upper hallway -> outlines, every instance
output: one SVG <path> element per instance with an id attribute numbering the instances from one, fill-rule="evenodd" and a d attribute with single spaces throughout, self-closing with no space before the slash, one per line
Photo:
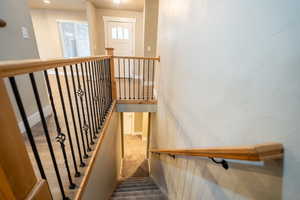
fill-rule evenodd
<path id="1" fill-rule="evenodd" d="M 150 122 L 149 150 L 150 176 L 166 196 L 171 200 L 184 199 L 253 199 L 257 200 L 274 199 L 297 199 L 300 181 L 299 166 L 299 116 L 300 110 L 299 69 L 299 2 L 294 0 L 283 1 L 277 0 L 268 1 L 254 0 L 250 1 L 178 0 L 159 0 L 158 50 L 154 58 L 160 57 L 159 72 L 155 74 L 159 89 L 153 93 L 157 99 L 157 112 L 149 114 Z M 87 167 L 90 171 L 79 188 L 80 199 L 106 199 L 115 186 L 118 179 L 116 171 L 120 170 L 121 128 L 118 124 L 123 116 L 117 112 L 111 88 L 101 87 L 101 91 L 106 91 L 105 99 L 95 97 L 94 107 L 84 103 L 93 98 L 82 96 L 83 111 L 90 113 L 96 108 L 97 113 L 87 115 L 96 119 L 84 125 L 84 141 L 90 141 L 81 146 L 93 148 L 87 153 L 93 164 Z M 13 109 L 19 108 L 8 98 L 14 95 L 1 84 L 1 110 L 5 109 L 5 114 L 1 113 L 1 146 L 1 166 L 5 168 L 12 179 L 1 179 L 9 183 L 5 194 L 24 194 L 34 188 L 34 182 L 38 188 L 47 188 L 45 181 L 38 182 L 35 178 L 28 156 L 22 145 L 20 130 L 16 129 L 20 116 L 14 116 Z M 15 30 L 6 35 L 3 45 L 13 38 L 19 45 L 12 45 L 8 48 L 1 48 L 1 54 L 22 59 L 29 56 L 38 57 L 37 48 L 22 46 L 31 40 L 21 39 Z M 113 56 L 97 56 L 83 62 L 99 63 L 102 74 L 98 76 L 105 87 L 114 84 L 109 77 L 109 68 L 111 63 L 118 67 L 117 61 L 109 61 Z M 76 153 L 77 166 L 73 162 L 72 156 L 69 152 L 68 157 L 72 178 L 76 181 L 75 165 L 81 171 L 79 160 L 80 156 Z M 73 139 L 75 148 L 76 133 L 70 129 L 71 137 L 67 136 L 67 131 L 60 132 L 55 130 L 51 138 L 56 138 L 56 133 L 63 133 L 66 137 L 65 146 L 70 153 L 69 138 Z M 26 79 L 17 79 L 17 87 L 26 90 L 32 82 L 27 74 Z M 64 60 L 60 60 L 60 66 L 53 66 L 58 69 L 58 76 L 63 83 L 68 76 L 63 76 Z M 85 73 L 76 73 L 80 78 L 80 85 L 84 82 L 91 85 L 96 79 L 86 79 Z M 22 98 L 28 94 L 30 101 L 26 111 L 32 103 L 36 107 L 36 95 L 32 93 L 25 93 Z M 66 74 L 70 73 L 82 61 L 77 60 L 72 66 L 68 65 Z M 47 84 L 46 89 L 35 92 L 42 97 L 48 97 Z M 63 88 L 63 95 L 68 101 L 68 88 Z M 11 183 L 17 183 L 21 186 L 12 191 Z M 30 19 L 30 15 L 23 15 L 19 20 Z M 27 179 L 22 168 L 17 167 L 26 165 Z M 7 85 L 14 85 L 14 81 L 5 80 Z M 68 119 L 72 123 L 72 113 L 68 113 Z M 81 113 L 75 120 L 84 119 Z M 33 73 L 36 79 L 44 77 Z M 55 82 L 57 77 L 54 69 L 53 77 Z M 60 123 L 65 124 L 62 114 Z M 49 98 L 39 99 L 45 103 Z M 65 166 L 60 169 L 67 174 Z M 64 176 L 66 184 L 70 180 Z M 53 100 L 60 103 L 61 98 Z M 59 137 L 59 143 L 65 137 Z M 128 94 L 124 91 L 124 98 Z M 97 142 L 90 144 L 92 140 Z"/>

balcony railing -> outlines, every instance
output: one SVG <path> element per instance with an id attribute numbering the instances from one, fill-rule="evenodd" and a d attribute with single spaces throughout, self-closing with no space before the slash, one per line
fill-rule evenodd
<path id="1" fill-rule="evenodd" d="M 118 99 L 123 100 L 155 100 L 156 98 L 155 89 L 156 91 L 155 82 L 155 76 L 157 65 L 159 58 L 134 57 L 114 56 L 115 74 L 116 83 L 117 87 L 117 95 Z"/>

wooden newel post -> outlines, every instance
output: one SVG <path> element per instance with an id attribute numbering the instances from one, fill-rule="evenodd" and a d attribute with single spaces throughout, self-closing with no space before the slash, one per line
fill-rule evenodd
<path id="1" fill-rule="evenodd" d="M 110 67 L 112 87 L 112 99 L 115 100 L 117 99 L 116 82 L 115 77 L 114 59 L 113 57 L 114 55 L 114 48 L 106 48 L 106 54 L 110 56 L 111 56 L 110 59 Z"/>
<path id="2" fill-rule="evenodd" d="M 6 89 L 4 80 L 0 77 L 0 148 L 0 199 L 9 199 L 13 200 L 24 199 L 43 199 L 48 200 L 52 199 L 46 180 L 38 180 L 35 174 L 28 155 L 26 149 L 23 137 L 22 136 L 18 127 L 18 124 Z"/>

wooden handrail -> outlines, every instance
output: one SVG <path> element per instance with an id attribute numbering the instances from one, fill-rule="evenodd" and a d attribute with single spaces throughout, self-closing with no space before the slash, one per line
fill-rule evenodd
<path id="1" fill-rule="evenodd" d="M 148 60 L 156 60 L 160 62 L 160 57 L 144 57 L 130 56 L 113 56 L 113 58 L 128 59 L 133 59 Z"/>
<path id="2" fill-rule="evenodd" d="M 0 78 L 9 77 L 17 75 L 41 71 L 45 70 L 62 66 L 74 64 L 91 61 L 102 60 L 112 57 L 108 55 L 104 55 L 102 56 L 81 57 L 77 58 L 64 58 L 48 59 L 42 60 L 44 59 L 32 59 L 13 61 L 6 61 L 0 62 Z"/>
<path id="3" fill-rule="evenodd" d="M 149 151 L 153 153 L 175 155 L 196 156 L 212 158 L 234 159 L 238 160 L 257 161 L 262 161 L 267 159 L 271 159 L 280 158 L 283 156 L 283 145 L 279 143 L 267 143 L 263 144 L 249 146 L 227 147 L 206 148 L 196 149 L 153 149 Z"/>

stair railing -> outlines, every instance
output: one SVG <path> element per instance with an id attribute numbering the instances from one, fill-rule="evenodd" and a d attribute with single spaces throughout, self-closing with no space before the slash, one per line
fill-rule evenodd
<path id="1" fill-rule="evenodd" d="M 214 162 L 223 166 L 223 168 L 228 169 L 228 163 L 225 159 L 241 160 L 248 161 L 263 161 L 269 159 L 275 159 L 282 158 L 283 154 L 283 145 L 279 143 L 267 143 L 263 144 L 248 146 L 244 146 L 222 147 L 211 147 L 207 148 L 189 149 L 151 149 L 150 152 L 154 154 L 166 154 L 171 156 L 174 158 L 177 156 L 191 156 L 208 157 Z M 220 161 L 216 160 L 216 158 L 220 158 Z"/>
<path id="2" fill-rule="evenodd" d="M 112 55 L 78 58 L 39 60 L 29 60 L 0 62 L 0 92 L 1 96 L 0 115 L 0 140 L 0 199 L 23 199 L 27 198 L 42 199 L 69 199 L 67 192 L 76 188 L 74 178 L 82 176 L 81 169 L 86 166 L 97 142 L 111 108 L 115 103 L 115 90 L 113 90 L 113 79 L 111 65 Z M 45 142 L 46 153 L 50 154 L 50 158 L 45 158 L 45 152 L 41 152 L 33 125 L 29 116 L 28 109 L 24 104 L 23 91 L 19 88 L 24 88 L 24 84 L 29 84 L 25 87 L 33 94 L 29 100 L 30 106 L 35 108 L 41 127 L 42 138 Z M 45 102 L 41 98 L 44 94 L 43 88 L 47 89 L 50 112 L 45 110 Z M 26 149 L 26 145 L 30 147 L 32 156 L 35 161 L 36 171 L 33 167 Z M 7 88 L 11 88 L 12 97 L 15 101 L 17 107 L 14 111 Z M 54 188 L 49 184 L 48 178 L 56 177 Z M 17 129 L 19 125 L 15 112 L 19 114 L 23 128 Z M 25 146 L 21 133 L 23 129 L 28 141 Z M 52 125 L 48 118 L 53 115 Z M 22 75 L 22 81 L 20 81 L 19 75 Z M 43 82 L 37 81 L 37 77 Z"/>
<path id="3" fill-rule="evenodd" d="M 114 76 L 116 83 L 116 97 L 120 103 L 151 103 L 156 103 L 156 96 L 155 92 L 156 88 L 155 86 L 157 65 L 160 61 L 160 57 L 146 57 L 124 56 L 113 56 L 114 62 L 110 62 L 114 65 Z M 109 48 L 110 51 L 113 52 L 113 48 Z M 112 53 L 109 55 L 113 55 Z"/>

